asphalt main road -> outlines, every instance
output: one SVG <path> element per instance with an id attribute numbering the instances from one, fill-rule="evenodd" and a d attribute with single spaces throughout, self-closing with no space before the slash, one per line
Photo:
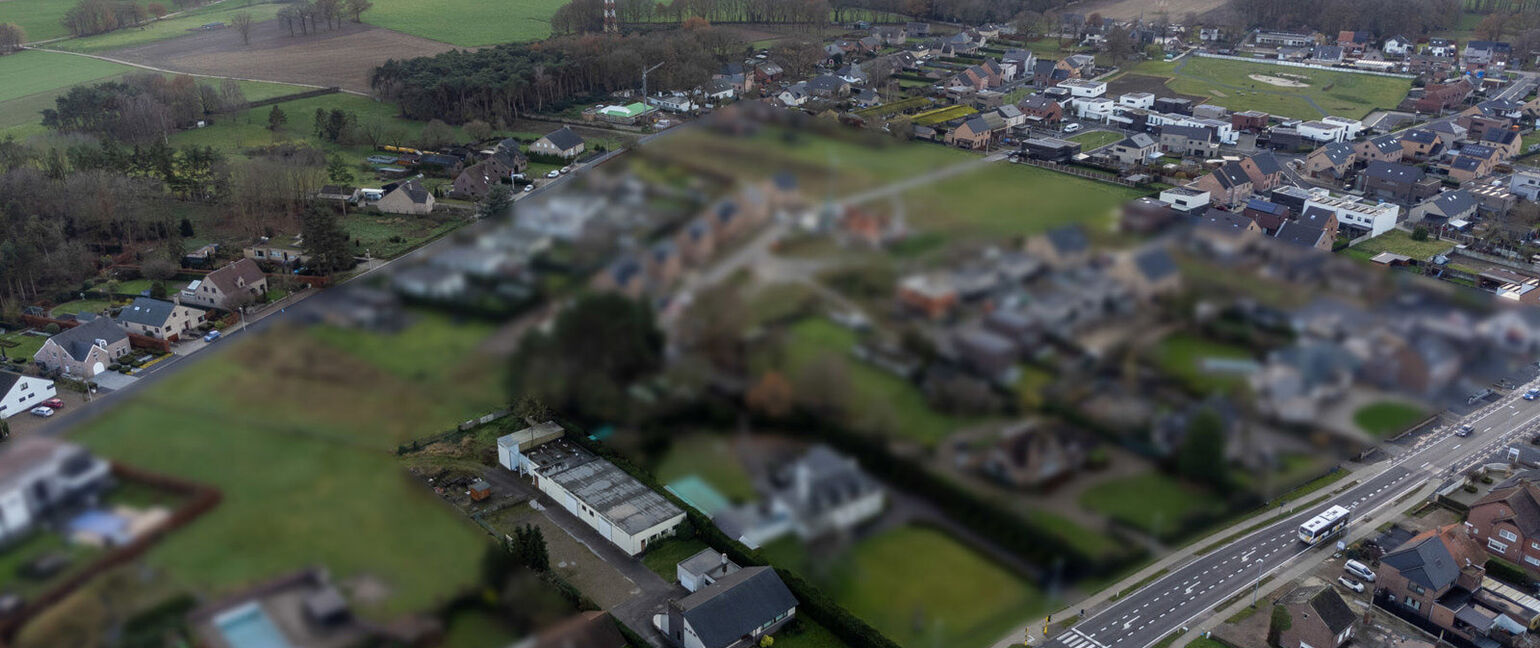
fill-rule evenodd
<path id="1" fill-rule="evenodd" d="M 1194 558 L 1155 581 L 1098 611 L 1042 645 L 1052 648 L 1146 648 L 1211 612 L 1226 600 L 1255 586 L 1261 579 L 1310 551 L 1332 551 L 1336 540 L 1327 540 L 1311 548 L 1298 540 L 1297 529 L 1305 521 L 1334 504 L 1350 508 L 1353 520 L 1364 518 L 1425 484 L 1428 480 L 1461 474 L 1477 465 L 1501 459 L 1511 442 L 1525 438 L 1540 428 L 1540 401 L 1525 401 L 1519 395 L 1533 382 L 1462 420 L 1475 428 L 1471 437 L 1456 437 L 1457 425 L 1426 436 L 1388 462 L 1382 471 L 1316 506 L 1254 532 L 1209 553 Z"/>

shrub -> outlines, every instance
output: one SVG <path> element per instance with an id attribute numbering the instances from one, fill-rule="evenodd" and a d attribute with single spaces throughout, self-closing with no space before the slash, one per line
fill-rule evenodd
<path id="1" fill-rule="evenodd" d="M 108 371 L 119 371 L 122 366 L 120 363 L 114 362 L 108 366 Z"/>
<path id="2" fill-rule="evenodd" d="M 61 329 L 60 325 L 56 323 L 49 323 L 44 329 L 48 334 L 53 335 L 59 333 Z"/>
<path id="3" fill-rule="evenodd" d="M 1473 484 L 1466 484 L 1463 488 L 1464 491 L 1468 493 L 1474 493 L 1477 491 L 1477 487 Z"/>

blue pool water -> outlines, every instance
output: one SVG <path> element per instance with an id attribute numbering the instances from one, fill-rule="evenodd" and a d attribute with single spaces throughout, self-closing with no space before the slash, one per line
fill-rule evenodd
<path id="1" fill-rule="evenodd" d="M 704 513 L 709 517 L 720 511 L 730 507 L 730 501 L 697 475 L 690 475 L 668 484 L 665 488 L 679 497 L 688 504 Z"/>
<path id="2" fill-rule="evenodd" d="M 258 603 L 250 602 L 215 616 L 214 624 L 227 643 L 234 648 L 292 648 L 279 629 L 266 614 Z"/>

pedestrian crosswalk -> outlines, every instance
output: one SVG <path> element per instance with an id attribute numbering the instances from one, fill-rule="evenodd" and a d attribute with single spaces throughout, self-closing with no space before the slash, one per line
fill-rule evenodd
<path id="1" fill-rule="evenodd" d="M 1082 633 L 1077 629 L 1071 629 L 1070 631 L 1063 634 L 1056 638 L 1057 642 L 1071 648 L 1109 648 L 1106 645 Z"/>

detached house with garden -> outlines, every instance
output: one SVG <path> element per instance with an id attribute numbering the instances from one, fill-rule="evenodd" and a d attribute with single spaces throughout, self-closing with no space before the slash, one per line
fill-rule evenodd
<path id="1" fill-rule="evenodd" d="M 201 280 L 195 281 L 182 291 L 182 301 L 194 305 L 231 311 L 259 300 L 267 291 L 267 278 L 255 262 L 248 258 L 242 258 L 211 273 Z"/>
<path id="2" fill-rule="evenodd" d="M 57 371 L 73 377 L 89 379 L 107 371 L 108 366 L 129 353 L 130 343 L 127 331 L 113 320 L 102 317 L 51 336 L 33 356 L 34 362 L 45 372 Z"/>

